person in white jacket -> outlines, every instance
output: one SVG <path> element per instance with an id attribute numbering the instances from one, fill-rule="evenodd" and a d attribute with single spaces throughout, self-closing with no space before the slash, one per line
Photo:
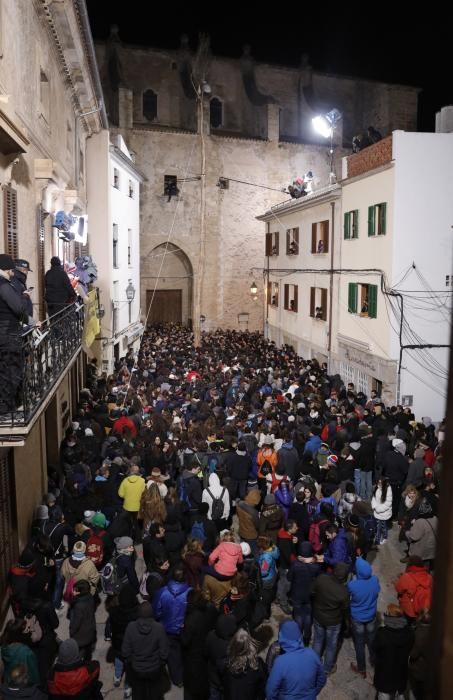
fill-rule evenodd
<path id="1" fill-rule="evenodd" d="M 388 479 L 382 478 L 377 481 L 374 489 L 371 503 L 373 514 L 377 524 L 376 535 L 376 540 L 377 544 L 384 544 L 387 540 L 387 522 L 392 516 L 392 489 L 389 483 Z"/>
<path id="2" fill-rule="evenodd" d="M 219 476 L 214 472 L 209 476 L 208 487 L 203 490 L 202 497 L 202 501 L 208 504 L 209 508 L 207 518 L 214 521 L 219 531 L 226 527 L 226 522 L 229 518 L 230 512 L 230 499 L 228 489 L 220 484 Z M 213 518 L 212 507 L 214 499 L 221 499 L 223 503 L 223 513 L 220 519 Z"/>

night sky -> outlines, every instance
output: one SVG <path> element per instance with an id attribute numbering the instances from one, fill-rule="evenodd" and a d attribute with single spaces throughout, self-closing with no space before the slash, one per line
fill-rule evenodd
<path id="1" fill-rule="evenodd" d="M 108 38 L 110 24 L 118 24 L 120 37 L 126 43 L 165 48 L 178 48 L 181 34 L 187 34 L 194 49 L 199 32 L 210 34 L 212 53 L 239 58 L 244 44 L 251 44 L 254 59 L 285 65 L 299 65 L 301 54 L 308 53 L 313 68 L 322 71 L 417 86 L 423 90 L 419 98 L 419 130 L 433 131 L 436 111 L 442 106 L 453 103 L 453 64 L 449 23 L 446 17 L 428 18 L 429 8 L 404 5 L 407 16 L 397 22 L 393 15 L 397 3 L 364 3 L 361 10 L 348 9 L 347 3 L 325 4 L 325 10 L 314 10 L 301 3 L 274 3 L 271 11 L 262 3 L 211 2 L 209 9 L 194 8 L 194 3 L 183 5 L 168 2 L 154 3 L 143 0 L 86 0 L 95 40 Z"/>

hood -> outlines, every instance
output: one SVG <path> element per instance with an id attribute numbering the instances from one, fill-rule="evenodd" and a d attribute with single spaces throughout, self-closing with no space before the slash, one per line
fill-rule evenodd
<path id="1" fill-rule="evenodd" d="M 213 492 L 221 490 L 221 487 L 219 478 L 217 474 L 216 473 L 212 473 L 209 477 L 209 487 Z"/>
<path id="2" fill-rule="evenodd" d="M 278 637 L 279 643 L 285 653 L 286 652 L 295 651 L 302 648 L 301 632 L 297 624 L 293 621 L 287 621 L 282 624 L 280 628 Z"/>
<path id="3" fill-rule="evenodd" d="M 127 477 L 127 480 L 131 483 L 136 483 L 139 479 L 143 478 L 139 475 L 131 475 Z"/>
<path id="4" fill-rule="evenodd" d="M 258 505 L 261 499 L 261 495 L 260 491 L 256 489 L 251 489 L 247 494 L 244 500 L 248 505 L 254 506 Z"/>
<path id="5" fill-rule="evenodd" d="M 358 579 L 367 579 L 371 578 L 372 572 L 372 568 L 370 564 L 366 560 L 361 557 L 357 557 L 355 567 L 356 573 Z"/>
<path id="6" fill-rule="evenodd" d="M 187 592 L 190 587 L 187 583 L 183 582 L 178 582 L 172 579 L 168 583 L 167 587 L 170 593 L 175 597 L 177 597 Z"/>
<path id="7" fill-rule="evenodd" d="M 333 572 L 333 577 L 342 584 L 346 581 L 349 571 L 349 565 L 343 562 L 337 562 L 334 567 Z M 339 533 L 337 537 L 341 534 Z"/>
<path id="8" fill-rule="evenodd" d="M 153 630 L 154 622 L 153 618 L 138 618 L 135 623 L 137 626 L 137 628 L 142 635 L 150 634 Z"/>
<path id="9" fill-rule="evenodd" d="M 291 441 L 286 441 L 288 442 L 283 442 L 281 449 L 285 448 L 286 449 L 293 449 L 293 442 Z"/>
<path id="10" fill-rule="evenodd" d="M 389 628 L 397 630 L 403 629 L 407 627 L 407 623 L 406 618 L 402 617 L 396 617 L 384 614 L 384 625 Z"/>
<path id="11" fill-rule="evenodd" d="M 418 585 L 427 588 L 431 588 L 431 576 L 425 568 L 425 567 L 411 566 L 407 567 L 406 573 L 410 574 L 412 578 L 416 579 Z"/>
<path id="12" fill-rule="evenodd" d="M 217 636 L 222 639 L 227 640 L 231 639 L 237 630 L 237 622 L 235 616 L 230 614 L 231 615 L 220 615 L 217 620 L 216 624 L 215 629 Z"/>

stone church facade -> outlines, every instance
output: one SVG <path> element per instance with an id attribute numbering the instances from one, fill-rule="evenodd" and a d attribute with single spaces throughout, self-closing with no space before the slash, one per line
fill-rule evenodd
<path id="1" fill-rule="evenodd" d="M 181 320 L 207 330 L 218 327 L 262 329 L 265 257 L 262 224 L 254 217 L 290 196 L 283 191 L 294 178 L 312 170 L 315 187 L 326 186 L 330 170 L 329 144 L 312 132 L 311 117 L 337 107 L 344 116 L 335 134 L 335 161 L 349 152 L 352 136 L 372 125 L 384 135 L 395 129 L 416 130 L 418 89 L 314 72 L 305 57 L 297 68 L 255 63 L 247 46 L 240 60 L 213 56 L 206 41 L 201 40 L 197 52 L 191 51 L 184 37 L 178 50 L 162 50 L 122 44 L 115 29 L 107 42 L 97 44 L 96 51 L 111 128 L 120 132 L 134 154 L 136 164 L 146 176 L 141 201 L 141 273 L 142 315 L 150 321 Z M 254 280 L 259 291 L 253 298 L 249 289 Z"/>

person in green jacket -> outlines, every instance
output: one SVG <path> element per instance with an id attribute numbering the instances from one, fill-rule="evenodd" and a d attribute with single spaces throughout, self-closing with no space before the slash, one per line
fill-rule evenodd
<path id="1" fill-rule="evenodd" d="M 28 645 L 32 642 L 30 634 L 26 632 L 27 622 L 22 618 L 17 618 L 7 623 L 0 641 L 1 651 L 1 656 L 4 666 L 4 682 L 9 684 L 11 671 L 17 666 L 21 665 L 26 666 L 29 686 L 38 685 L 40 682 L 37 659 L 32 649 Z"/>

